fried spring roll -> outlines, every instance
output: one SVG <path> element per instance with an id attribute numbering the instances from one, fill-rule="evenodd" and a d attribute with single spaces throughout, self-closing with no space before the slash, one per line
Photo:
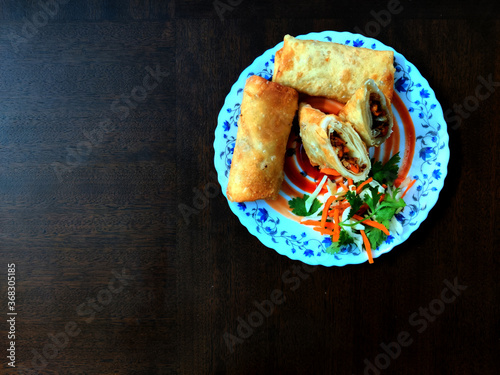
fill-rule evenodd
<path id="1" fill-rule="evenodd" d="M 327 115 L 307 104 L 301 103 L 299 109 L 299 114 L 300 134 L 305 151 L 312 165 L 322 168 L 332 168 L 346 178 L 352 178 L 354 182 L 365 180 L 368 176 L 371 166 L 368 150 L 358 134 L 349 123 L 343 122 L 336 116 L 332 114 Z"/>
<path id="2" fill-rule="evenodd" d="M 277 199 L 284 176 L 284 161 L 287 141 L 291 130 L 292 122 L 298 107 L 298 94 L 296 90 L 268 81 L 261 77 L 254 75 L 247 79 L 244 90 L 236 142 L 230 170 L 227 192 L 228 199 L 235 202 L 254 201 L 260 199 Z"/>
<path id="3" fill-rule="evenodd" d="M 379 51 L 358 47 L 348 46 L 331 42 L 297 39 L 289 35 L 285 35 L 283 48 L 276 53 L 273 77 L 273 81 L 295 89 L 300 92 L 313 96 L 321 96 L 337 100 L 342 103 L 346 103 L 356 91 L 360 87 L 369 79 L 373 79 L 387 98 L 391 100 L 393 95 L 394 77 L 395 69 L 393 65 L 394 55 L 393 51 Z"/>
<path id="4" fill-rule="evenodd" d="M 362 87 L 357 90 L 353 96 L 339 112 L 339 116 L 342 120 L 350 122 L 368 147 L 375 146 L 379 146 L 389 137 L 392 132 L 393 124 L 393 115 L 390 102 L 385 96 L 374 81 L 369 78 Z"/>

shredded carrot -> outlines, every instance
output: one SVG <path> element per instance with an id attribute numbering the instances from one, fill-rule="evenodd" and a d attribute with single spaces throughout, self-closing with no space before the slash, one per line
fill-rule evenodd
<path id="1" fill-rule="evenodd" d="M 341 176 L 340 173 L 335 170 L 331 168 L 323 168 L 319 170 L 321 173 L 333 176 Z"/>
<path id="2" fill-rule="evenodd" d="M 357 187 L 356 192 L 358 194 L 360 194 L 364 186 L 374 180 L 373 179 L 371 176 L 370 178 L 366 180 Z"/>
<path id="3" fill-rule="evenodd" d="M 346 207 L 349 207 L 350 205 L 349 201 L 345 198 L 339 202 L 339 204 L 344 205 L 346 205 Z"/>
<path id="4" fill-rule="evenodd" d="M 416 180 L 412 180 L 408 185 L 406 189 L 402 195 L 401 198 L 403 198 L 411 187 L 415 184 Z"/>
<path id="5" fill-rule="evenodd" d="M 316 225 L 314 226 L 320 225 L 320 221 L 314 220 L 305 220 L 300 222 L 302 223 L 300 224 L 311 225 Z"/>
<path id="6" fill-rule="evenodd" d="M 334 230 L 333 228 L 334 233 L 332 237 L 332 241 L 337 242 L 339 239 L 340 234 L 339 217 L 339 210 L 340 209 L 336 208 L 334 210 L 334 218 L 333 216 L 334 222 Z"/>
<path id="7" fill-rule="evenodd" d="M 335 199 L 335 196 L 330 196 L 327 200 L 325 206 L 323 210 L 321 222 L 321 227 L 325 227 L 326 220 L 328 212 L 329 209 L 332 203 Z"/>
<path id="8" fill-rule="evenodd" d="M 348 178 L 348 185 L 351 186 L 349 185 L 354 185 L 354 183 L 352 179 L 353 178 Z"/>
<path id="9" fill-rule="evenodd" d="M 390 233 L 388 229 L 382 224 L 375 221 L 369 220 L 364 220 L 362 223 L 373 227 L 381 230 L 382 231 L 387 235 L 391 234 Z M 353 215 L 353 217 L 354 219 L 360 221 L 364 218 L 358 215 Z"/>
<path id="10" fill-rule="evenodd" d="M 338 228 L 336 227 L 341 228 L 339 227 L 338 227 L 339 221 L 339 210 L 338 208 L 334 208 L 334 215 L 333 217 L 335 225 L 335 228 Z"/>
<path id="11" fill-rule="evenodd" d="M 343 190 L 347 192 L 348 191 L 349 191 L 348 187 L 342 182 L 338 182 L 338 183 L 342 188 Z"/>
<path id="12" fill-rule="evenodd" d="M 316 228 L 319 230 L 333 230 L 335 225 L 334 224 L 333 222 L 326 222 L 324 227 L 321 227 L 319 222 L 317 222 L 314 227 L 313 229 Z"/>
<path id="13" fill-rule="evenodd" d="M 385 194 L 382 194 L 379 199 L 379 202 L 382 202 L 385 197 Z"/>
<path id="14" fill-rule="evenodd" d="M 334 208 L 339 208 L 341 210 L 346 209 L 344 208 L 350 207 L 350 203 L 349 202 L 344 200 L 344 201 L 339 202 Z M 332 208 L 329 212 L 329 214 L 331 217 L 330 213 L 334 212 Z"/>
<path id="15" fill-rule="evenodd" d="M 335 226 L 333 222 L 326 222 L 325 225 L 326 228 L 329 229 L 334 229 Z"/>
<path id="16" fill-rule="evenodd" d="M 387 189 L 387 185 L 385 184 L 380 185 L 385 189 Z"/>
<path id="17" fill-rule="evenodd" d="M 320 232 L 323 235 L 329 235 L 333 236 L 334 235 L 334 231 L 330 229 L 327 229 L 319 227 L 313 227 L 313 230 Z"/>
<path id="18" fill-rule="evenodd" d="M 370 264 L 373 264 L 373 259 L 371 250 L 371 246 L 369 241 L 366 235 L 364 230 L 360 230 L 363 240 Z"/>
<path id="19" fill-rule="evenodd" d="M 339 214 L 341 217 L 346 207 L 342 206 L 337 206 L 337 207 L 339 210 Z M 334 212 L 334 210 L 333 209 L 329 211 L 328 216 L 333 218 Z"/>

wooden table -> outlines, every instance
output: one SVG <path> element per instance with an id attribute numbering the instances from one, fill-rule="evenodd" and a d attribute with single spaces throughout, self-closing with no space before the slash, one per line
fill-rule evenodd
<path id="1" fill-rule="evenodd" d="M 25 1 L 1 0 L 0 5 L 0 294 L 2 374 L 495 374 L 500 372 L 498 223 L 495 208 L 498 197 L 498 136 L 499 2 L 369 1 L 352 2 L 223 0 L 219 1 Z M 430 84 L 447 115 L 451 157 L 444 189 L 427 219 L 407 241 L 369 265 L 309 269 L 265 247 L 240 224 L 217 189 L 212 148 L 217 115 L 233 83 L 253 59 L 282 40 L 284 34 L 296 35 L 325 30 L 360 32 L 395 48 L 417 67 Z M 15 309 L 8 316 L 8 274 L 15 274 Z M 16 368 L 10 368 L 6 354 L 14 341 Z M 194 211 L 185 221 L 178 206 L 190 206 Z M 199 198 L 203 189 L 212 191 L 210 200 Z M 252 312 L 270 311 L 262 321 Z"/>

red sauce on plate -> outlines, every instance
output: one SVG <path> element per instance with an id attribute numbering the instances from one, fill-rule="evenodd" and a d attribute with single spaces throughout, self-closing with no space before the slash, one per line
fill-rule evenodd
<path id="1" fill-rule="evenodd" d="M 403 152 L 398 178 L 403 179 L 406 177 L 410 169 L 414 154 L 415 148 L 415 130 L 413 122 L 409 113 L 407 109 L 399 96 L 394 92 L 393 100 L 393 104 L 401 118 L 403 125 L 405 135 L 405 139 L 404 154 Z"/>

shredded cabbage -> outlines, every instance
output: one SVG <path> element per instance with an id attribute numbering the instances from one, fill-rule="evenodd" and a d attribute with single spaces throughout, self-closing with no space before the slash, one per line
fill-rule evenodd
<path id="1" fill-rule="evenodd" d="M 314 191 L 305 202 L 305 207 L 307 212 L 309 211 L 315 199 L 321 191 L 323 187 L 324 184 L 328 178 L 327 174 L 326 176 L 325 174 L 322 179 Z"/>

